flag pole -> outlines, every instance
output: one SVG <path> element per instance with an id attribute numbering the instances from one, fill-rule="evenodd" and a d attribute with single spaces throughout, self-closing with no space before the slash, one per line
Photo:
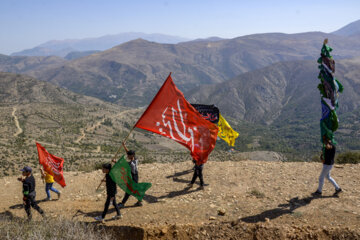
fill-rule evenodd
<path id="1" fill-rule="evenodd" d="M 122 142 L 123 143 L 125 143 L 134 129 L 135 127 L 135 125 L 134 125 L 128 134 L 124 139 Z M 116 159 L 118 154 L 119 154 L 122 147 L 122 144 L 118 149 L 116 153 L 115 154 L 114 158 L 112 159 Z"/>

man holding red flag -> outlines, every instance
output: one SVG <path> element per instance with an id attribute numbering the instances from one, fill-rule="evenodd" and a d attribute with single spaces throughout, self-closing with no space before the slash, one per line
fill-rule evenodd
<path id="1" fill-rule="evenodd" d="M 138 121 L 134 126 L 143 129 L 159 134 L 174 140 L 188 148 L 191 152 L 191 155 L 198 165 L 202 164 L 206 162 L 210 153 L 214 149 L 217 137 L 218 127 L 209 121 L 205 120 L 199 112 L 184 98 L 183 94 L 175 85 L 170 74 L 146 110 Z"/>
<path id="2" fill-rule="evenodd" d="M 38 152 L 39 159 L 39 163 L 44 166 L 43 167 L 46 172 L 53 176 L 55 181 L 63 187 L 65 187 L 66 186 L 64 177 L 63 176 L 63 167 L 64 159 L 48 153 L 46 149 L 38 143 L 36 143 Z"/>

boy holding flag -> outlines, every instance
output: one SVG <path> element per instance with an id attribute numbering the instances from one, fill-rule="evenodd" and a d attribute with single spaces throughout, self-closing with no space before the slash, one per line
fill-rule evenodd
<path id="1" fill-rule="evenodd" d="M 115 208 L 117 215 L 113 217 L 113 219 L 117 219 L 121 218 L 121 214 L 116 202 L 116 198 L 115 196 L 117 192 L 117 186 L 110 176 L 109 173 L 111 169 L 111 164 L 109 163 L 104 163 L 102 167 L 102 171 L 106 174 L 104 179 L 102 180 L 106 182 L 106 184 L 107 198 L 105 203 L 104 210 L 101 216 L 99 216 L 95 217 L 95 220 L 99 221 L 103 221 L 107 213 L 110 203 L 111 201 Z"/>

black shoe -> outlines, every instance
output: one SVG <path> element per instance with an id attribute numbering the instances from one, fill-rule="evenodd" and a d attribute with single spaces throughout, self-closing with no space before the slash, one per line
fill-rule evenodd
<path id="1" fill-rule="evenodd" d="M 335 191 L 334 195 L 337 195 L 342 192 L 342 189 L 340 188 L 336 190 Z"/>
<path id="2" fill-rule="evenodd" d="M 143 206 L 142 202 L 138 201 L 139 202 L 135 203 L 134 207 L 135 206 Z"/>
<path id="3" fill-rule="evenodd" d="M 322 192 L 321 192 L 317 190 L 318 191 L 316 191 L 313 193 L 311 194 L 314 196 L 321 196 L 322 194 Z"/>

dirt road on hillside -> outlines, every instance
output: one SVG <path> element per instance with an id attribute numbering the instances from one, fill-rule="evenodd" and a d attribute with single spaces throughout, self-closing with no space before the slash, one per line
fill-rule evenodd
<path id="1" fill-rule="evenodd" d="M 13 107 L 12 117 L 14 118 L 15 125 L 17 129 L 16 133 L 12 136 L 16 137 L 23 132 L 23 130 L 20 126 L 17 116 L 15 114 L 17 110 L 17 107 Z"/>

